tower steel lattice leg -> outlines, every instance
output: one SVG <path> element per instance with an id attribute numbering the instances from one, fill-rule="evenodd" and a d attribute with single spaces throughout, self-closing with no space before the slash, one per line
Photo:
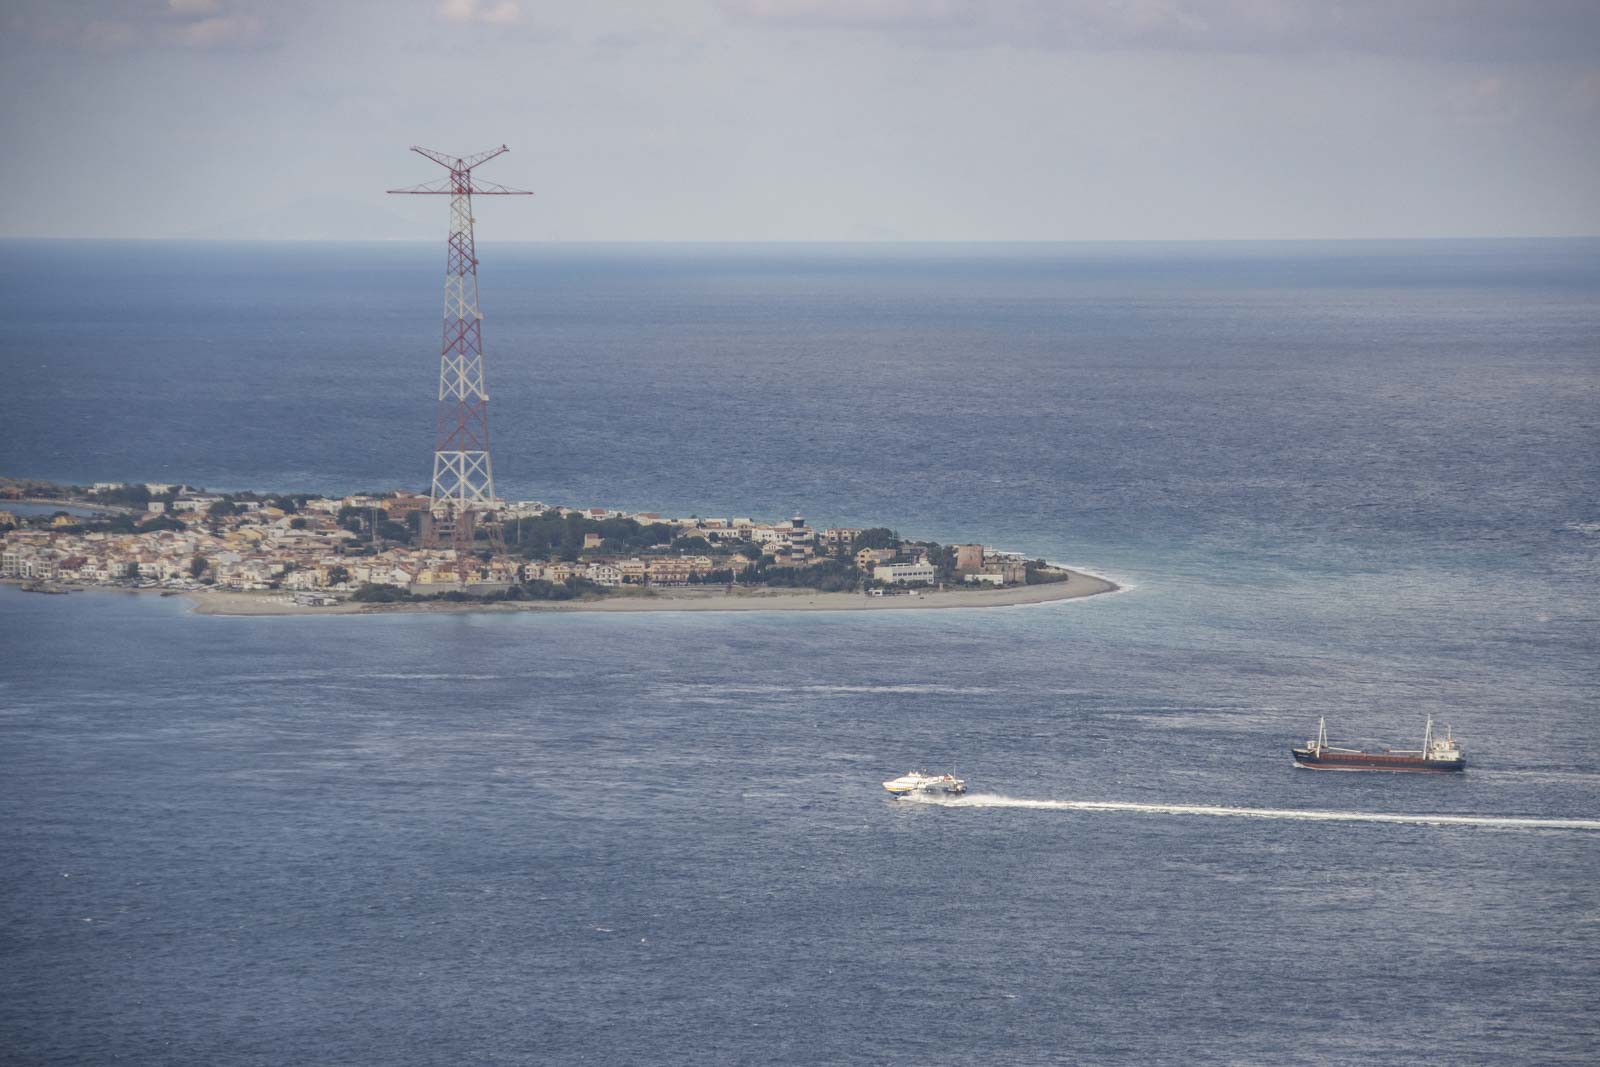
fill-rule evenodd
<path id="1" fill-rule="evenodd" d="M 471 190 L 457 187 L 452 196 L 448 242 L 434 463 L 430 502 L 437 547 L 454 547 L 461 562 L 472 554 L 480 516 L 495 505 L 489 441 L 488 396 L 485 385 L 472 210 Z"/>

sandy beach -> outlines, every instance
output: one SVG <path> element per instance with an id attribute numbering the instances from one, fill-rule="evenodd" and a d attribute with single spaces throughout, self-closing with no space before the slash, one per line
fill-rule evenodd
<path id="1" fill-rule="evenodd" d="M 562 602 L 530 601 L 479 603 L 436 602 L 377 604 L 347 602 L 317 607 L 296 604 L 288 594 L 208 591 L 187 594 L 197 614 L 239 616 L 291 616 L 414 613 L 537 612 L 768 611 L 827 611 L 968 609 L 1007 607 L 1082 598 L 1118 590 L 1116 583 L 1072 570 L 1066 582 L 997 589 L 965 590 L 876 597 L 858 593 L 822 593 L 806 590 L 776 589 L 702 589 L 674 588 L 647 593 Z"/>

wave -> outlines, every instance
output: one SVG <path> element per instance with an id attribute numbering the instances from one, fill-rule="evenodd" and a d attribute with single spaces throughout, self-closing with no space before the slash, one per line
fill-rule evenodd
<path id="1" fill-rule="evenodd" d="M 1567 819 L 1480 815 L 1462 815 L 1253 808 L 1202 805 L 1096 801 L 1031 800 L 996 794 L 969 794 L 961 797 L 914 795 L 907 799 L 944 807 L 969 808 L 1005 808 L 1097 812 L 1131 812 L 1135 813 L 1331 822 L 1355 822 L 1441 826 L 1470 826 L 1518 829 L 1600 830 L 1600 819 L 1575 818 Z"/>
<path id="2" fill-rule="evenodd" d="M 1054 560 L 1045 560 L 1049 566 L 1064 568 L 1095 578 L 1113 583 L 1118 587 L 1112 595 L 1134 591 L 1139 588 L 1139 584 L 1131 578 L 1124 575 L 1118 575 L 1092 566 Z"/>
<path id="3" fill-rule="evenodd" d="M 799 693 L 865 694 L 930 694 L 975 695 L 997 692 L 996 688 L 983 686 L 964 686 L 928 683 L 848 684 L 810 684 L 788 685 L 698 683 L 667 683 L 660 688 L 687 690 L 708 689 L 723 693 L 746 695 L 791 695 Z"/>

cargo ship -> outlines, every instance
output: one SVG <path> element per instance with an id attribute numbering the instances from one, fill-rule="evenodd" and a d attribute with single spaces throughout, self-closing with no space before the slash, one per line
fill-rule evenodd
<path id="1" fill-rule="evenodd" d="M 1465 758 L 1448 725 L 1442 738 L 1435 735 L 1431 716 L 1425 726 L 1422 746 L 1419 750 L 1391 749 L 1386 748 L 1374 751 L 1330 745 L 1327 740 L 1325 719 L 1320 719 L 1317 737 L 1307 741 L 1305 747 L 1290 749 L 1294 759 L 1301 766 L 1323 770 L 1391 771 L 1418 772 L 1459 772 L 1465 769 Z"/>

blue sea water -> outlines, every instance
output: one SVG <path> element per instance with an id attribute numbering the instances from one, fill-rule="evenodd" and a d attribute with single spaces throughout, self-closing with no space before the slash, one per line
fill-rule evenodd
<path id="1" fill-rule="evenodd" d="M 942 542 L 981 540 L 1109 573 L 1127 591 L 1083 601 L 992 611 L 234 619 L 193 616 L 181 600 L 103 593 L 43 598 L 0 587 L 0 1058 L 21 1063 L 1425 1063 L 1592 1063 L 1600 949 L 1600 830 L 1538 823 L 1599 820 L 1600 241 L 958 246 L 494 246 L 479 249 L 497 479 L 504 496 L 698 514 L 807 515 L 820 524 L 881 523 Z M 359 246 L 0 242 L 0 473 L 68 480 L 182 480 L 215 488 L 348 490 L 424 485 L 428 471 L 442 257 L 433 246 Z M 1328 775 L 1294 769 L 1286 753 L 1322 716 L 1343 737 L 1412 740 L 1428 715 L 1452 723 L 1473 764 L 1464 776 Z M 922 764 L 967 776 L 979 801 L 956 807 L 889 801 L 877 783 Z M 1371 813 L 1482 816 L 1488 826 L 1361 821 Z M 1019 806 L 1016 801 L 1123 801 L 1119 810 Z M 1258 809 L 1251 818 L 1170 810 L 1207 804 Z"/>

